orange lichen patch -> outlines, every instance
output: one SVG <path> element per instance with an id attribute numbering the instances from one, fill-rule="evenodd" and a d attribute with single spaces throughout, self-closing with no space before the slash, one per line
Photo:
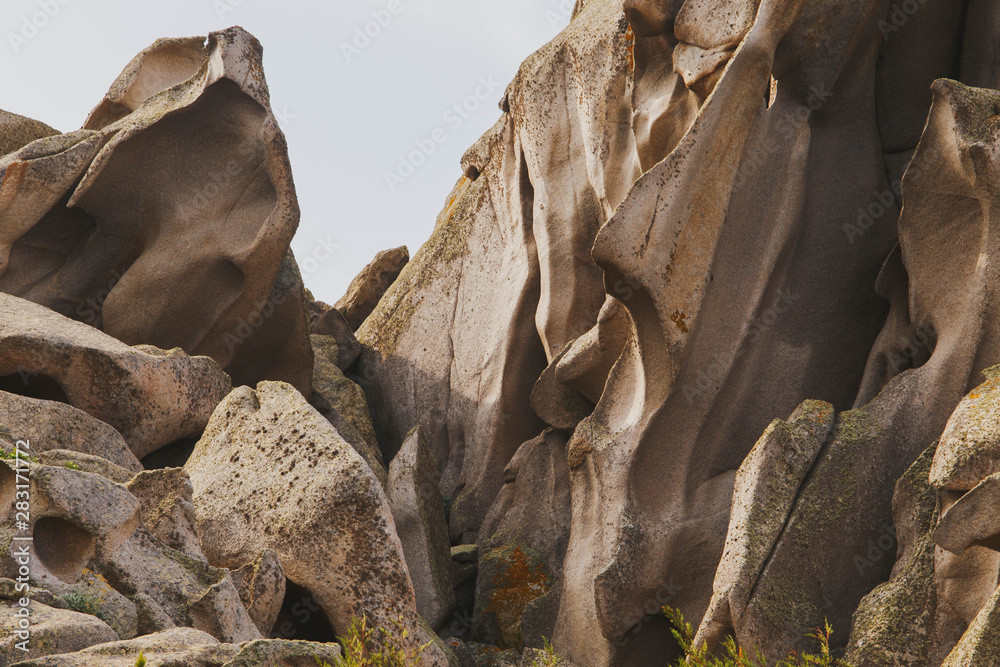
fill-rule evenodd
<path id="1" fill-rule="evenodd" d="M 627 50 L 628 64 L 629 72 L 634 72 L 635 60 L 634 56 L 635 40 L 635 36 L 630 25 L 626 30 Z"/>
<path id="2" fill-rule="evenodd" d="M 445 206 L 445 212 L 444 217 L 450 221 L 453 212 L 453 208 L 460 194 L 465 193 L 461 188 L 465 185 L 468 179 L 464 176 L 462 176 L 448 201 Z"/>
<path id="3" fill-rule="evenodd" d="M 493 613 L 496 617 L 503 645 L 509 647 L 520 648 L 521 638 L 520 624 L 522 615 L 528 604 L 547 592 L 552 584 L 547 575 L 543 564 L 538 558 L 530 558 L 520 545 L 507 545 L 484 555 L 494 561 L 498 570 L 492 579 L 494 589 L 489 598 L 489 603 L 484 610 L 485 614 Z"/>
<path id="4" fill-rule="evenodd" d="M 685 320 L 686 320 L 687 315 L 680 311 L 675 311 L 670 318 L 675 324 L 679 330 L 683 333 L 688 333 L 689 330 Z"/>
<path id="5" fill-rule="evenodd" d="M 570 469 L 574 469 L 581 465 L 589 454 L 594 450 L 586 440 L 582 439 L 574 439 L 570 444 L 567 453 L 567 462 Z"/>

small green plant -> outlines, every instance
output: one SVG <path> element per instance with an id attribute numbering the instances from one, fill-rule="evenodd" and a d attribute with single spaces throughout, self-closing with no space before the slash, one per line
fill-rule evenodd
<path id="1" fill-rule="evenodd" d="M 73 591 L 61 597 L 66 603 L 69 609 L 77 612 L 91 615 L 105 621 L 107 620 L 105 615 L 101 608 L 100 599 L 90 594 L 83 594 Z"/>
<path id="2" fill-rule="evenodd" d="M 144 655 L 142 650 L 140 653 L 135 662 L 135 667 L 145 667 L 147 663 L 147 660 Z"/>
<path id="3" fill-rule="evenodd" d="M 79 465 L 75 462 L 70 462 L 66 463 L 66 468 L 73 470 L 79 470 L 81 469 Z"/>
<path id="4" fill-rule="evenodd" d="M 38 458 L 27 454 L 23 452 L 18 453 L 16 450 L 7 451 L 0 448 L 0 459 L 7 460 L 26 460 L 33 463 L 38 463 L 40 462 Z"/>
<path id="5" fill-rule="evenodd" d="M 754 657 L 748 656 L 732 637 L 728 637 L 723 644 L 724 656 L 718 657 L 710 654 L 706 646 L 694 647 L 694 630 L 678 609 L 663 607 L 663 613 L 670 621 L 673 626 L 671 631 L 686 656 L 679 660 L 675 667 L 770 667 L 760 650 L 755 651 Z M 830 652 L 829 641 L 832 629 L 828 622 L 823 629 L 817 629 L 805 636 L 815 640 L 819 646 L 819 654 L 790 652 L 784 660 L 776 663 L 773 667 L 851 667 L 850 665 L 832 656 Z"/>
<path id="6" fill-rule="evenodd" d="M 556 653 L 551 643 L 547 638 L 543 637 L 543 645 L 542 654 L 535 657 L 531 663 L 530 667 L 558 667 L 563 664 L 563 660 Z"/>
<path id="7" fill-rule="evenodd" d="M 343 650 L 342 656 L 338 659 L 335 666 L 316 658 L 317 664 L 321 667 L 405 667 L 416 664 L 421 654 L 430 646 L 430 642 L 409 651 L 400 646 L 400 641 L 409 638 L 409 632 L 403 625 L 402 618 L 393 622 L 393 628 L 370 628 L 366 615 L 354 618 L 345 636 L 337 638 Z"/>

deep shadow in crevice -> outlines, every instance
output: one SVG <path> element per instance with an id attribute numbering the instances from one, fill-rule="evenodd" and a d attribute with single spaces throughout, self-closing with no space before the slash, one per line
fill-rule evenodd
<path id="1" fill-rule="evenodd" d="M 0 377 L 0 390 L 10 393 L 33 398 L 53 401 L 70 404 L 70 402 L 66 393 L 58 381 L 51 377 L 39 374 L 30 373 L 26 371 Z"/>
<path id="2" fill-rule="evenodd" d="M 289 639 L 329 643 L 336 641 L 336 633 L 313 595 L 305 588 L 286 579 L 286 591 L 282 606 L 269 638 L 276 639 Z"/>
<path id="3" fill-rule="evenodd" d="M 146 470 L 174 467 L 183 467 L 192 454 L 200 437 L 193 437 L 179 440 L 160 448 L 141 459 L 141 463 Z"/>

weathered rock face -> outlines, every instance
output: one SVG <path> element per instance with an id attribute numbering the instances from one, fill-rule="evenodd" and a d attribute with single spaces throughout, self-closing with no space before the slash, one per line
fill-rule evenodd
<path id="1" fill-rule="evenodd" d="M 108 597 L 109 624 L 118 631 L 118 637 L 129 633 L 128 609 L 118 621 L 115 600 L 125 596 L 138 612 L 138 632 L 149 632 L 149 622 L 167 627 L 186 626 L 202 629 L 223 641 L 244 641 L 261 637 L 240 602 L 227 570 L 213 568 L 161 543 L 141 522 L 147 517 L 140 500 L 120 485 L 98 475 L 62 467 L 29 463 L 30 519 L 19 529 L 14 520 L 14 502 L 17 480 L 14 469 L 7 463 L 0 465 L 0 494 L 4 512 L 0 532 L 0 574 L 11 579 L 18 574 L 18 558 L 26 542 L 14 540 L 15 536 L 33 535 L 28 549 L 31 565 L 29 582 L 62 597 L 71 592 L 84 593 L 77 586 L 97 579 L 94 595 L 86 596 L 101 601 Z"/>
<path id="2" fill-rule="evenodd" d="M 452 581 L 450 544 L 444 506 L 438 483 L 438 464 L 428 450 L 417 426 L 407 438 L 390 466 L 386 489 L 397 533 L 401 541 L 408 571 L 414 587 L 418 612 L 434 628 L 440 628 L 455 608 L 455 593 Z"/>
<path id="3" fill-rule="evenodd" d="M 286 578 L 311 592 L 338 634 L 344 634 L 355 617 L 366 616 L 374 627 L 391 627 L 396 620 L 408 631 L 407 647 L 412 649 L 428 641 L 428 632 L 421 624 L 402 549 L 383 488 L 362 457 L 337 432 L 292 386 L 283 383 L 263 382 L 254 390 L 244 386 L 235 390 L 219 405 L 186 466 L 194 487 L 194 502 L 203 548 L 211 563 L 235 569 L 255 560 L 263 547 L 276 551 Z M 446 664 L 445 654 L 433 644 L 424 655 L 427 665 Z"/>
<path id="4" fill-rule="evenodd" d="M 178 467 L 140 472 L 126 484 L 127 490 L 140 500 L 140 515 L 142 523 L 159 540 L 165 545 L 197 560 L 206 562 L 195 527 L 196 517 L 193 503 L 193 488 L 186 472 Z"/>
<path id="5" fill-rule="evenodd" d="M 589 254 L 595 237 L 640 171 L 640 152 L 658 160 L 668 148 L 658 128 L 655 148 L 636 144 L 651 141 L 649 129 L 638 140 L 633 131 L 632 37 L 619 2 L 602 0 L 586 3 L 565 32 L 525 62 L 501 101 L 504 117 L 463 157 L 464 178 L 456 185 L 430 239 L 412 259 L 357 334 L 366 347 L 359 374 L 365 379 L 381 444 L 390 458 L 411 428 L 419 423 L 443 472 L 442 492 L 456 498 L 450 521 L 453 539 L 472 540 L 502 482 L 502 471 L 520 445 L 538 435 L 545 428 L 528 406 L 531 389 L 543 369 L 572 341 L 593 328 L 605 298 L 601 274 Z M 664 102 L 662 94 L 650 88 L 634 94 L 645 118 L 658 126 L 668 124 L 679 138 L 694 106 Z M 693 96 L 680 86 L 678 96 Z"/>
<path id="6" fill-rule="evenodd" d="M 733 632 L 733 617 L 740 618 L 744 613 L 763 566 L 780 538 L 792 509 L 796 493 L 824 444 L 834 424 L 834 408 L 828 403 L 808 401 L 797 408 L 787 422 L 778 419 L 770 425 L 739 468 L 735 479 L 731 515 L 724 556 L 715 576 L 713 600 L 699 630 L 696 640 L 716 648 Z"/>
<path id="7" fill-rule="evenodd" d="M 245 31 L 234 28 L 205 37 L 160 40 L 138 55 L 122 73 L 79 131 L 58 135 L 39 124 L 4 113 L 0 144 L 0 291 L 18 295 L 95 326 L 128 344 L 149 344 L 212 357 L 242 382 L 270 378 L 287 380 L 307 392 L 311 370 L 304 303 L 280 274 L 299 215 L 285 141 L 270 108 L 259 43 Z"/>
<path id="8" fill-rule="evenodd" d="M 804 645 L 803 633 L 830 618 L 842 647 L 860 600 L 891 575 L 894 547 L 866 556 L 892 524 L 892 488 L 940 433 L 960 398 L 998 358 L 992 331 L 991 218 L 996 191 L 996 94 L 937 79 L 954 75 L 973 85 L 996 86 L 991 36 L 998 25 L 989 3 L 927 2 L 914 14 L 884 0 L 847 3 L 607 1 L 579 2 L 570 28 L 526 62 L 502 101 L 502 120 L 462 159 L 464 172 L 433 233 L 357 333 L 365 347 L 359 368 L 387 458 L 411 426 L 420 423 L 443 470 L 443 493 L 457 496 L 450 520 L 453 542 L 481 538 L 483 519 L 515 448 L 541 431 L 534 417 L 572 432 L 567 453 L 573 514 L 555 635 L 557 649 L 586 664 L 637 664 L 670 655 L 656 608 L 668 603 L 702 624 L 699 640 L 714 643 L 729 633 L 773 658 Z M 949 524 L 944 506 L 939 540 L 989 552 L 994 525 L 982 511 L 993 504 L 995 482 L 976 468 L 963 469 L 968 498 Z M 991 593 L 998 563 L 981 553 L 935 581 L 979 571 L 975 597 L 937 587 L 938 604 L 965 604 L 944 616 L 971 624 Z M 946 654 L 962 632 L 929 642 Z M 896 594 L 909 586 L 900 565 Z M 508 524 L 526 528 L 514 512 Z"/>
<path id="9" fill-rule="evenodd" d="M 363 389 L 344 375 L 337 364 L 341 348 L 332 336 L 315 335 L 311 336 L 314 353 L 313 390 L 310 402 L 334 427 L 337 431 L 362 457 L 385 488 L 387 479 L 387 473 L 383 457 L 377 440 Z"/>
<path id="10" fill-rule="evenodd" d="M 476 589 L 475 632 L 479 638 L 508 648 L 543 647 L 543 639 L 552 637 L 560 599 L 562 564 L 569 538 L 570 522 L 569 472 L 566 462 L 566 433 L 551 429 L 521 446 L 504 472 L 504 484 L 488 513 L 479 535 L 479 566 Z"/>
<path id="11" fill-rule="evenodd" d="M 69 319 L 31 302 L 0 293 L 0 382 L 6 391 L 65 402 L 114 427 L 139 458 L 171 442 L 200 433 L 214 408 L 230 389 L 230 379 L 213 360 L 205 357 L 191 357 L 179 350 L 164 351 L 150 346 L 131 347 L 87 325 Z M 70 437 L 73 427 L 66 423 L 62 427 L 71 431 L 62 438 Z M 40 421 L 31 429 L 43 427 L 45 421 Z M 120 454 L 111 460 L 126 462 Z"/>
<path id="12" fill-rule="evenodd" d="M 316 301 L 311 294 L 307 292 L 306 299 L 310 322 L 310 334 L 324 336 L 328 346 L 331 342 L 337 346 L 336 364 L 343 372 L 351 367 L 361 352 L 361 346 L 355 336 L 354 330 L 349 325 L 341 312 L 332 306 L 321 301 Z"/>
<path id="13" fill-rule="evenodd" d="M 264 549 L 256 560 L 232 571 L 232 579 L 248 612 L 263 636 L 269 636 L 279 614 L 286 589 L 286 581 L 278 554 L 270 549 Z"/>
<path id="14" fill-rule="evenodd" d="M 851 246 L 840 228 L 874 193 L 889 189 L 876 136 L 875 75 L 880 7 L 874 4 L 802 9 L 763 2 L 755 22 L 677 149 L 638 180 L 595 242 L 594 257 L 606 272 L 605 285 L 619 285 L 632 323 L 631 336 L 592 417 L 578 426 L 570 445 L 575 523 L 567 560 L 579 568 L 569 582 L 557 635 L 567 644 L 617 659 L 602 642 L 630 631 L 629 623 L 674 572 L 688 582 L 670 601 L 692 619 L 703 615 L 729 515 L 734 472 L 768 422 L 789 413 L 805 398 L 819 398 L 843 408 L 852 402 L 866 357 L 885 315 L 873 282 L 896 237 L 890 225 L 870 230 L 864 245 Z M 852 163 L 851 181 L 828 179 L 824 164 Z M 757 93 L 767 89 L 773 73 L 776 83 L 770 106 L 761 105 Z M 710 4 L 684 6 L 709 16 Z M 855 141 L 861 126 L 870 141 Z M 850 63 L 836 70 L 818 63 Z"/>
<path id="15" fill-rule="evenodd" d="M 14 645 L 23 639 L 16 634 L 19 618 L 16 614 L 22 607 L 12 602 L 0 602 L 0 629 L 3 633 L 3 639 L 0 643 L 0 663 L 7 665 L 27 659 L 43 657 L 47 655 L 76 652 L 97 644 L 118 641 L 119 637 L 112 628 L 95 616 L 68 610 L 53 608 L 38 602 L 30 602 L 30 640 L 26 644 L 27 651 L 21 650 Z"/>
<path id="16" fill-rule="evenodd" d="M 58 131 L 38 121 L 15 114 L 0 110 L 0 155 L 6 155 L 15 151 L 32 142 L 42 138 L 59 134 Z"/>
<path id="17" fill-rule="evenodd" d="M 314 667 L 323 661 L 331 665 L 336 664 L 341 653 L 339 645 L 301 641 L 271 640 L 260 639 L 241 644 L 221 643 L 210 635 L 190 628 L 177 628 L 125 641 L 115 641 L 73 653 L 69 653 L 15 663 L 19 667 L 77 667 L 84 664 L 90 667 L 134 667 L 141 652 L 149 665 L 182 665 L 186 667 L 257 667 L 264 665 L 271 667 Z"/>
<path id="18" fill-rule="evenodd" d="M 124 640 L 23 664 L 133 664 L 140 648 L 153 660 L 197 665 L 302 665 L 336 657 L 337 648 L 258 638 L 305 630 L 289 621 L 306 599 L 323 634 L 343 634 L 356 618 L 395 632 L 405 650 L 427 645 L 421 664 L 529 664 L 547 637 L 573 663 L 602 667 L 661 664 L 679 656 L 661 606 L 679 607 L 698 628 L 696 643 L 714 649 L 729 636 L 770 662 L 811 646 L 804 633 L 830 620 L 834 645 L 854 667 L 996 665 L 1000 621 L 1000 357 L 996 225 L 1000 179 L 1000 5 L 992 1 L 577 0 L 569 28 L 528 60 L 500 99 L 501 119 L 463 158 L 461 177 L 426 243 L 409 263 L 404 248 L 379 254 L 335 308 L 312 299 L 287 248 L 298 217 L 283 138 L 270 111 L 257 42 L 237 28 L 203 38 L 158 41 L 131 63 L 80 131 L 67 133 L 0 111 L 0 447 L 39 440 L 31 477 L 34 570 L 28 596 L 55 618 L 52 640 L 70 652 L 95 641 Z M 0 464 L 0 577 L 16 573 L 13 472 Z M 186 467 L 142 471 L 137 457 L 202 434 Z M 62 612 L 86 598 L 107 625 Z M 0 578 L 0 598 L 8 601 L 15 582 Z M 457 648 L 451 655 L 431 624 Z"/>
<path id="19" fill-rule="evenodd" d="M 141 470 L 142 466 L 118 431 L 108 425 L 69 405 L 0 391 L 0 435 L 12 443 L 22 439 L 31 442 L 35 452 L 64 449 L 98 456 L 133 472 Z M 15 382 L 23 377 L 27 382 L 23 389 L 29 388 L 34 378 L 26 374 L 14 376 Z"/>
<path id="20" fill-rule="evenodd" d="M 829 441 L 797 494 L 794 511 L 754 585 L 755 597 L 734 625 L 741 642 L 772 647 L 772 657 L 800 641 L 795 636 L 827 619 L 845 629 L 861 596 L 889 575 L 889 560 L 865 556 L 886 534 L 890 510 L 886 482 L 902 476 L 902 467 L 943 433 L 977 428 L 976 392 L 966 414 L 960 408 L 953 429 L 945 430 L 950 414 L 984 369 L 1000 360 L 995 340 L 975 335 L 992 321 L 989 270 L 987 242 L 991 221 L 987 213 L 995 191 L 980 174 L 993 173 L 979 157 L 988 149 L 984 127 L 998 98 L 995 92 L 970 89 L 955 82 L 940 81 L 934 84 L 934 101 L 926 129 L 903 180 L 904 208 L 899 223 L 901 254 L 889 257 L 879 283 L 893 305 L 886 325 L 874 347 L 858 399 L 860 405 L 881 389 L 880 394 L 862 407 L 840 414 Z M 998 565 L 997 553 L 977 546 L 959 557 L 936 549 L 934 570 L 936 607 L 928 664 L 938 664 L 962 635 L 994 590 Z M 957 488 L 966 489 L 981 472 L 964 468 L 951 434 L 930 481 L 942 485 L 954 469 Z M 954 202 L 958 192 L 967 201 L 980 201 L 948 232 L 941 226 L 941 202 Z M 966 519 L 963 530 L 941 534 L 947 545 L 970 544 L 984 528 L 980 520 Z M 975 516 L 979 498 L 969 493 L 968 516 Z M 948 498 L 942 495 L 942 524 L 947 524 Z M 936 256 L 948 266 L 948 275 L 941 275 L 941 265 L 927 259 Z M 937 166 L 933 179 L 926 175 L 926 164 Z M 773 602 L 782 591 L 782 612 Z M 863 558 L 868 565 L 860 569 L 854 559 Z M 808 559 L 801 555 L 806 544 L 811 549 Z"/>
<path id="21" fill-rule="evenodd" d="M 854 616 L 852 630 L 844 660 L 856 667 L 871 667 L 904 664 L 940 664 L 929 659 L 936 600 L 933 578 L 935 548 L 932 532 L 938 516 L 936 494 L 928 482 L 928 475 L 935 448 L 931 446 L 909 469 L 896 485 L 893 500 L 893 524 L 870 551 L 856 557 L 856 563 L 862 571 L 875 561 L 893 558 L 893 546 L 898 544 L 898 554 L 890 580 L 875 589 L 863 599 Z"/>
<path id="22" fill-rule="evenodd" d="M 344 296 L 339 299 L 334 307 L 341 312 L 352 330 L 357 330 L 363 321 L 369 316 L 392 283 L 409 260 L 409 252 L 405 245 L 394 249 L 379 252 L 372 261 L 353 280 Z"/>

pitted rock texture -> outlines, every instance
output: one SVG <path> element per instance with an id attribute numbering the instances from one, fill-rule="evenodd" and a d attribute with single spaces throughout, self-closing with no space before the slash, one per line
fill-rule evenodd
<path id="1" fill-rule="evenodd" d="M 246 641 L 261 637 L 240 601 L 227 570 L 212 567 L 162 543 L 142 523 L 142 503 L 124 487 L 98 475 L 64 467 L 53 467 L 31 462 L 19 466 L 13 461 L 0 462 L 0 500 L 4 509 L 0 526 L 0 576 L 15 578 L 25 549 L 31 564 L 28 582 L 64 598 L 69 592 L 90 597 L 100 609 L 107 605 L 109 624 L 119 629 L 130 626 L 128 604 L 122 612 L 121 596 L 134 603 L 140 635 L 144 631 L 143 613 L 152 614 L 166 627 L 185 626 L 201 629 L 224 641 Z M 27 484 L 30 501 L 26 530 L 15 522 L 15 496 L 18 484 Z M 14 540 L 14 536 L 32 535 L 31 542 Z M 118 621 L 112 617 L 125 613 Z"/>
<path id="2" fill-rule="evenodd" d="M 218 407 L 186 466 L 194 488 L 194 502 L 203 548 L 211 564 L 234 569 L 254 561 L 263 547 L 276 551 L 286 578 L 312 593 L 338 635 L 346 633 L 353 618 L 366 616 L 374 627 L 391 627 L 396 620 L 410 633 L 404 645 L 412 650 L 430 639 L 418 616 L 415 597 L 385 491 L 364 460 L 295 389 L 286 383 L 262 382 L 256 388 L 238 387 Z M 447 664 L 445 654 L 432 643 L 423 665 Z"/>
<path id="3" fill-rule="evenodd" d="M 178 348 L 168 351 L 149 346 L 131 347 L 87 325 L 62 316 L 44 307 L 0 292 L 0 381 L 5 389 L 19 394 L 65 402 L 115 428 L 138 458 L 179 439 L 199 434 L 204 428 L 214 408 L 230 390 L 230 379 L 212 359 L 205 357 L 190 357 Z M 126 462 L 119 454 L 111 459 Z M 41 420 L 33 428 L 41 428 Z"/>
<path id="4" fill-rule="evenodd" d="M 133 472 L 141 470 L 142 466 L 120 433 L 114 428 L 67 404 L 0 391 L 0 436 L 11 442 L 22 440 L 32 443 L 34 452 L 54 450 L 73 450 L 85 455 L 97 456 Z M 20 390 L 28 390 L 34 378 L 27 371 L 8 379 L 7 385 Z M 18 386 L 22 378 L 24 383 Z"/>

